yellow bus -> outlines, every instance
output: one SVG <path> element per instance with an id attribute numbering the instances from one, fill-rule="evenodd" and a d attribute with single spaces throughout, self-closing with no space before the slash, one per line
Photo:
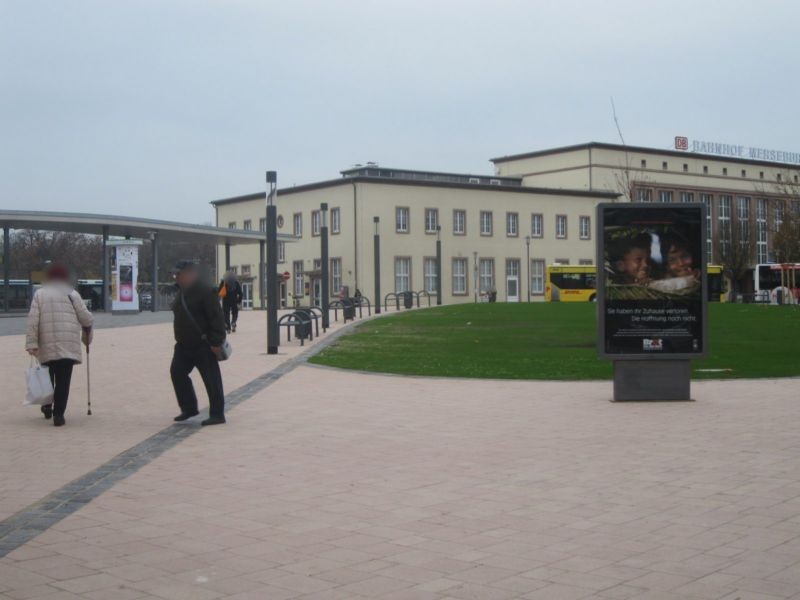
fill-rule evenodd
<path id="1" fill-rule="evenodd" d="M 549 302 L 591 302 L 596 301 L 596 265 L 552 265 L 547 268 L 545 291 L 545 299 Z M 707 265 L 708 301 L 727 302 L 727 287 L 722 267 L 718 265 Z"/>
<path id="2" fill-rule="evenodd" d="M 596 265 L 552 265 L 547 268 L 545 291 L 545 299 L 549 302 L 591 302 L 596 301 Z"/>

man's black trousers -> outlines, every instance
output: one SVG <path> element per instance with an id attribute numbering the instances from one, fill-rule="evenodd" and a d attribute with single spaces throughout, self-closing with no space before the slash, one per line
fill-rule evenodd
<path id="1" fill-rule="evenodd" d="M 189 375 L 194 368 L 198 369 L 204 383 L 209 398 L 210 416 L 224 416 L 224 395 L 222 378 L 218 360 L 207 344 L 203 344 L 195 348 L 187 348 L 179 344 L 175 345 L 170 371 L 172 381 L 178 403 L 182 413 L 194 413 L 198 411 L 198 400 L 191 380 Z"/>
<path id="2" fill-rule="evenodd" d="M 231 331 L 232 324 L 236 324 L 238 319 L 239 307 L 234 301 L 230 303 L 223 301 L 223 310 L 226 330 L 229 332 Z"/>
<path id="3" fill-rule="evenodd" d="M 71 378 L 75 361 L 71 359 L 58 359 L 44 363 L 48 367 L 51 381 L 54 387 L 53 410 L 53 414 L 57 416 L 64 416 L 68 400 L 70 390 Z"/>

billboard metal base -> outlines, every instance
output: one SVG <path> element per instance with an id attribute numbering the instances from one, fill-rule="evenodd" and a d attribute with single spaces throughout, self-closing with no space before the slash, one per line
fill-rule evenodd
<path id="1" fill-rule="evenodd" d="M 614 360 L 614 381 L 613 388 L 614 392 L 613 401 L 692 401 L 690 392 L 691 374 L 691 360 L 662 360 Z"/>

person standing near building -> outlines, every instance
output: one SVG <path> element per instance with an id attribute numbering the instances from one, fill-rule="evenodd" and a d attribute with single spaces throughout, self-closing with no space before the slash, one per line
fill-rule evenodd
<path id="1" fill-rule="evenodd" d="M 66 422 L 64 417 L 69 395 L 72 372 L 75 364 L 81 363 L 82 357 L 81 341 L 88 347 L 92 340 L 93 317 L 86 307 L 80 295 L 71 287 L 69 270 L 61 264 L 52 264 L 47 271 L 47 282 L 34 293 L 28 317 L 26 344 L 26 351 L 43 365 L 48 367 L 54 390 L 53 404 L 42 406 L 41 410 L 47 420 L 52 417 L 54 426 L 63 426 Z"/>
<path id="2" fill-rule="evenodd" d="M 173 420 L 184 421 L 198 414 L 198 400 L 189 375 L 194 368 L 198 368 L 209 398 L 209 418 L 201 422 L 203 426 L 225 423 L 223 382 L 218 360 L 226 334 L 222 312 L 215 289 L 202 281 L 196 264 L 190 261 L 181 261 L 176 265 L 174 276 L 178 290 L 171 307 L 174 315 L 174 329 L 175 345 L 170 374 L 181 413 Z"/>
<path id="3" fill-rule="evenodd" d="M 234 271 L 229 270 L 221 282 L 218 289 L 218 294 L 222 301 L 222 305 L 224 313 L 225 327 L 227 333 L 236 332 L 238 314 L 243 298 L 242 286 L 237 279 Z"/>

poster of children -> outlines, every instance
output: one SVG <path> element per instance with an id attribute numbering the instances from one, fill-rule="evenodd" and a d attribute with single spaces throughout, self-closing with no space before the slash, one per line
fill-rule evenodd
<path id="1" fill-rule="evenodd" d="M 605 204 L 599 207 L 598 221 L 602 229 L 599 252 L 601 331 L 600 349 L 602 355 L 684 355 L 699 356 L 704 353 L 705 304 L 704 209 L 703 205 Z"/>

